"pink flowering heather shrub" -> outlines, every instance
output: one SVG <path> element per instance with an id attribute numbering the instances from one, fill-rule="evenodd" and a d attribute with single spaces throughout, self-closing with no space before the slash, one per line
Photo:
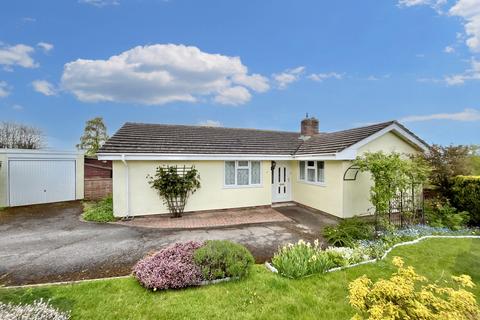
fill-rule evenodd
<path id="1" fill-rule="evenodd" d="M 182 288 L 199 284 L 203 279 L 201 269 L 193 262 L 193 255 L 196 249 L 200 248 L 204 244 L 200 242 L 189 241 L 184 243 L 177 243 L 148 256 L 141 260 L 134 266 L 133 273 L 136 278 L 144 287 L 155 290 L 159 289 Z"/>

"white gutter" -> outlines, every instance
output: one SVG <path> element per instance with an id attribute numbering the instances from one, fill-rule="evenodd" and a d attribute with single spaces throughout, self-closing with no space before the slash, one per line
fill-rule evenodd
<path id="1" fill-rule="evenodd" d="M 259 155 L 231 154 L 176 154 L 132 153 L 121 153 L 123 154 L 115 153 L 103 153 L 97 154 L 99 160 L 127 160 L 132 161 L 141 160 L 180 161 L 203 160 L 249 160 L 253 161 L 258 160 L 274 160 L 278 161 L 287 160 L 302 160 L 315 158 L 312 160 L 337 160 L 336 154 L 299 155 L 295 156 L 291 155 Z"/>
<path id="2" fill-rule="evenodd" d="M 126 197 L 125 195 L 126 201 L 126 205 L 127 211 L 125 216 L 128 220 L 130 216 L 130 210 L 129 191 L 129 168 L 127 163 L 126 160 L 125 154 L 122 154 L 121 156 L 121 160 L 123 163 L 125 167 L 125 178 L 126 184 L 125 182 L 126 193 Z"/>
<path id="3" fill-rule="evenodd" d="M 255 154 L 251 155 L 245 154 L 166 154 L 144 153 L 98 153 L 97 155 L 99 160 L 122 160 L 122 156 L 124 155 L 126 160 L 174 160 L 178 161 L 187 160 L 291 160 L 293 155 L 269 155 Z"/>

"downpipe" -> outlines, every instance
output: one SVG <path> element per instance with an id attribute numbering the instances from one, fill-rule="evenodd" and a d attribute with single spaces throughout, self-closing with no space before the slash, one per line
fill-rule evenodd
<path id="1" fill-rule="evenodd" d="M 125 193 L 126 200 L 126 204 L 127 210 L 126 215 L 120 220 L 125 221 L 129 221 L 133 219 L 134 218 L 130 216 L 130 210 L 129 191 L 129 168 L 128 164 L 126 160 L 125 154 L 122 154 L 121 160 L 123 163 L 125 167 L 125 183 L 126 195 Z"/>

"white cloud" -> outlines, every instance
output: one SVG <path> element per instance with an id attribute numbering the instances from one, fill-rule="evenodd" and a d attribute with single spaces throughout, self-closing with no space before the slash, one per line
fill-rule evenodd
<path id="1" fill-rule="evenodd" d="M 92 5 L 97 7 L 101 7 L 113 5 L 119 5 L 119 1 L 115 0 L 79 0 L 78 2 L 83 4 L 87 4 Z"/>
<path id="2" fill-rule="evenodd" d="M 258 92 L 265 92 L 269 90 L 270 88 L 267 78 L 261 75 L 257 74 L 248 75 L 246 74 L 238 74 L 233 77 L 234 82 L 240 85 L 243 85 L 252 89 Z"/>
<path id="3" fill-rule="evenodd" d="M 0 65 L 4 65 L 5 68 L 9 69 L 12 67 L 17 65 L 26 68 L 33 68 L 38 67 L 38 65 L 31 56 L 35 50 L 34 48 L 23 44 L 18 44 L 13 46 L 6 46 L 0 47 Z"/>
<path id="4" fill-rule="evenodd" d="M 467 35 L 465 42 L 472 52 L 480 52 L 480 5 L 479 0 L 457 0 L 453 6 L 452 5 L 448 11 L 448 15 L 460 17 L 463 21 L 466 37 Z M 444 15 L 443 9 L 449 2 L 446 0 L 399 0 L 398 5 L 402 7 L 410 7 L 422 5 L 428 5 L 439 13 Z M 464 40 L 465 36 L 457 34 L 457 40 Z"/>
<path id="5" fill-rule="evenodd" d="M 422 121 L 441 120 L 461 121 L 464 122 L 480 121 L 480 111 L 476 109 L 466 109 L 461 112 L 455 113 L 442 113 L 426 115 L 419 115 L 409 116 L 401 119 L 400 121 L 405 122 L 418 122 Z"/>
<path id="6" fill-rule="evenodd" d="M 0 81 L 0 98 L 4 98 L 10 94 L 11 90 L 11 89 L 7 82 L 5 81 Z"/>
<path id="7" fill-rule="evenodd" d="M 470 50 L 474 52 L 480 52 L 480 4 L 478 0 L 459 0 L 454 6 L 449 9 L 449 14 L 453 16 L 457 16 L 463 19 L 465 23 L 464 24 L 465 32 L 467 36 L 466 43 Z"/>
<path id="8" fill-rule="evenodd" d="M 447 4 L 448 0 L 399 0 L 398 2 L 398 6 L 401 7 L 425 6 L 429 6 L 435 10 L 439 13 L 443 13 L 442 11 L 442 7 Z"/>
<path id="9" fill-rule="evenodd" d="M 389 79 L 391 78 L 391 74 L 385 74 L 381 75 L 369 75 L 369 76 L 365 78 L 361 78 L 364 80 L 371 81 L 378 81 L 384 79 Z"/>
<path id="10" fill-rule="evenodd" d="M 204 120 L 206 121 L 202 121 L 198 122 L 198 125 L 202 126 L 213 127 L 223 127 L 223 125 L 220 121 L 212 120 Z"/>
<path id="11" fill-rule="evenodd" d="M 52 96 L 57 94 L 57 90 L 53 84 L 45 80 L 36 80 L 32 82 L 32 85 L 35 91 L 43 94 L 47 96 Z"/>
<path id="12" fill-rule="evenodd" d="M 258 74 L 249 75 L 247 67 L 243 65 L 239 57 L 234 57 L 203 52 L 198 47 L 169 44 L 157 44 L 136 47 L 104 60 L 92 60 L 80 59 L 65 64 L 61 82 L 62 88 L 72 93 L 80 100 L 86 102 L 98 102 L 103 101 L 159 105 L 177 101 L 188 102 L 195 102 L 201 97 L 209 97 L 218 103 L 234 105 L 245 103 L 251 99 L 251 91 L 264 92 L 269 89 L 268 79 Z"/>
<path id="13" fill-rule="evenodd" d="M 232 105 L 236 105 L 243 104 L 247 102 L 251 99 L 251 95 L 247 89 L 243 87 L 239 86 L 222 89 L 214 99 L 214 101 L 221 104 Z"/>
<path id="14" fill-rule="evenodd" d="M 44 52 L 47 53 L 51 51 L 54 47 L 54 45 L 46 42 L 40 42 L 36 45 L 43 49 Z"/>
<path id="15" fill-rule="evenodd" d="M 421 5 L 425 5 L 430 4 L 431 1 L 427 0 L 400 0 L 398 3 L 399 6 L 404 6 L 408 7 Z"/>
<path id="16" fill-rule="evenodd" d="M 457 32 L 456 36 L 457 42 L 464 42 L 473 53 L 480 53 L 480 0 L 455 0 L 452 5 L 446 13 L 451 16 L 459 17 L 462 21 L 465 30 L 464 34 Z M 480 80 L 480 63 L 478 62 L 472 56 L 471 68 L 460 74 L 450 75 L 445 77 L 444 80 L 448 85 L 459 85 L 463 84 L 468 80 Z M 400 0 L 398 4 L 401 6 L 405 6 L 428 5 L 442 14 L 445 13 L 440 9 L 450 3 L 446 0 Z M 444 50 L 444 52 L 449 53 L 455 52 L 455 48 L 451 46 L 447 46 Z"/>
<path id="17" fill-rule="evenodd" d="M 426 83 L 445 83 L 445 81 L 444 79 L 432 78 L 425 77 L 421 77 L 416 79 L 417 82 Z"/>
<path id="18" fill-rule="evenodd" d="M 272 76 L 275 81 L 279 89 L 284 89 L 290 84 L 299 80 L 301 75 L 303 74 L 305 70 L 305 66 L 299 66 L 299 67 L 288 69 L 282 72 L 277 74 L 273 74 Z"/>
<path id="19" fill-rule="evenodd" d="M 12 107 L 13 110 L 18 111 L 22 111 L 24 109 L 22 105 L 16 104 L 15 103 Z"/>
<path id="20" fill-rule="evenodd" d="M 308 78 L 314 81 L 318 81 L 319 82 L 323 81 L 327 79 L 335 79 L 339 80 L 343 78 L 343 74 L 338 73 L 334 72 L 330 72 L 328 73 L 314 73 L 309 75 Z"/>
<path id="21" fill-rule="evenodd" d="M 36 19 L 32 17 L 24 17 L 20 20 L 22 20 L 22 22 L 27 23 L 32 23 L 36 22 Z"/>
<path id="22" fill-rule="evenodd" d="M 444 48 L 444 52 L 447 53 L 453 53 L 455 52 L 455 48 L 451 46 L 447 46 Z"/>
<path id="23" fill-rule="evenodd" d="M 5 81 L 0 81 L 0 98 L 6 97 L 10 94 L 11 90 L 7 82 Z"/>
<path id="24" fill-rule="evenodd" d="M 471 80 L 480 80 L 480 61 L 478 61 L 474 59 L 472 59 L 470 68 L 468 69 L 463 73 L 454 75 L 446 76 L 444 80 L 447 84 L 448 85 L 461 85 L 465 83 L 466 81 Z"/>

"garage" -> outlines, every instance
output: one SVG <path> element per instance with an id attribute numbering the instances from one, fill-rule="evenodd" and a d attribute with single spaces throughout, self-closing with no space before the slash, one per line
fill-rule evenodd
<path id="1" fill-rule="evenodd" d="M 75 152 L 47 151 L 43 150 L 0 150 L 0 206 L 19 206 L 76 200 L 83 199 L 83 154 Z"/>

